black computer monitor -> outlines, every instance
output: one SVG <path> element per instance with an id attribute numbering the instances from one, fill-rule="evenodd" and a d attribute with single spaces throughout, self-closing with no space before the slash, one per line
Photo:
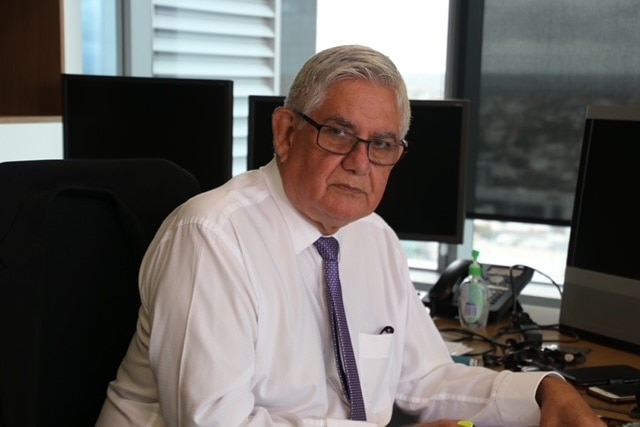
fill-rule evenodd
<path id="1" fill-rule="evenodd" d="M 278 107 L 284 104 L 285 96 L 272 95 L 250 95 L 248 98 L 248 123 L 247 170 L 256 169 L 268 163 L 274 156 L 272 125 L 271 117 L 274 110 Z"/>
<path id="2" fill-rule="evenodd" d="M 164 158 L 172 161 L 192 173 L 200 183 L 203 191 L 219 186 L 232 177 L 232 168 L 233 82 L 227 80 L 83 75 L 62 74 L 63 100 L 63 156 L 70 159 L 91 158 Z"/>
<path id="3" fill-rule="evenodd" d="M 468 132 L 469 100 L 411 100 L 412 122 L 407 137 L 409 147 L 407 155 L 393 168 L 385 194 L 377 211 L 396 232 L 401 239 L 450 243 L 462 243 L 464 231 L 466 183 L 467 171 Z M 250 155 L 248 169 L 255 169 L 267 163 L 273 157 L 271 119 L 272 111 L 284 102 L 284 97 L 262 96 L 250 96 L 249 101 L 249 130 L 248 151 Z"/>
<path id="4" fill-rule="evenodd" d="M 640 270 L 638 266 L 640 234 L 640 212 L 638 208 L 638 160 L 640 156 L 640 108 L 605 106 L 590 106 L 587 110 L 576 189 L 560 314 L 560 327 L 573 329 L 585 337 L 640 351 L 640 329 L 638 325 L 638 310 L 640 306 Z"/>
<path id="5" fill-rule="evenodd" d="M 462 243 L 464 231 L 467 166 L 469 100 L 411 100 L 412 121 L 406 139 L 409 145 L 408 152 L 394 168 L 390 176 L 386 191 L 381 203 L 376 211 L 391 225 L 401 239 L 457 244 Z"/>

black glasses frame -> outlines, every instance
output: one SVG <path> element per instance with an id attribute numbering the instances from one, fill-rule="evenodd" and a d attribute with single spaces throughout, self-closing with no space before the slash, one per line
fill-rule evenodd
<path id="1" fill-rule="evenodd" d="M 403 139 L 400 143 L 391 143 L 395 145 L 402 147 L 402 151 L 397 160 L 392 163 L 381 163 L 371 159 L 370 144 L 375 141 L 363 139 L 349 132 L 344 132 L 356 141 L 348 152 L 338 152 L 328 149 L 319 143 L 321 130 L 323 128 L 338 129 L 334 126 L 324 124 L 320 124 L 305 114 L 298 111 L 297 113 L 309 124 L 317 130 L 316 143 L 320 148 L 333 154 L 342 155 L 347 155 L 352 152 L 359 142 L 366 144 L 368 158 L 371 163 L 382 166 L 392 166 L 398 163 L 406 154 L 408 150 L 408 145 L 407 141 Z"/>

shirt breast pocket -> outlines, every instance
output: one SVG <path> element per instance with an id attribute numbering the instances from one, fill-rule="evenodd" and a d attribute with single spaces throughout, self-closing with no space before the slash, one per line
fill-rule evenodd
<path id="1" fill-rule="evenodd" d="M 394 334 L 371 334 L 359 333 L 359 357 L 360 379 L 367 410 L 375 412 L 379 414 L 386 411 L 392 411 L 393 405 L 393 401 L 390 391 L 391 359 L 393 345 Z"/>

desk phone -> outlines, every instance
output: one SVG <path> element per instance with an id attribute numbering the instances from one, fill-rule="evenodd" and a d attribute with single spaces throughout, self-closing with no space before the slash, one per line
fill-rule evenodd
<path id="1" fill-rule="evenodd" d="M 520 265 L 510 267 L 501 265 L 481 264 L 483 268 L 483 276 L 488 285 L 490 306 L 489 313 L 489 322 L 494 322 L 501 319 L 512 309 L 515 298 L 532 279 L 534 272 L 532 268 Z M 455 318 L 458 314 L 458 287 L 469 274 L 468 270 L 472 260 L 456 260 L 447 267 L 438 280 L 430 290 L 427 297 L 423 299 L 424 304 L 430 307 L 431 315 Z M 513 277 L 513 290 L 511 285 L 510 270 Z"/>

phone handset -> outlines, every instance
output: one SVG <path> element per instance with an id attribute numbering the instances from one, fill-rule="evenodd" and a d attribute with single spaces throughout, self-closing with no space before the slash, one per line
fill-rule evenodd
<path id="1" fill-rule="evenodd" d="M 454 302 L 456 299 L 456 291 L 461 282 L 467 277 L 472 260 L 462 259 L 458 259 L 449 264 L 442 273 L 437 281 L 429 291 L 427 304 L 430 308 L 432 316 L 454 317 L 458 314 L 457 306 Z"/>

